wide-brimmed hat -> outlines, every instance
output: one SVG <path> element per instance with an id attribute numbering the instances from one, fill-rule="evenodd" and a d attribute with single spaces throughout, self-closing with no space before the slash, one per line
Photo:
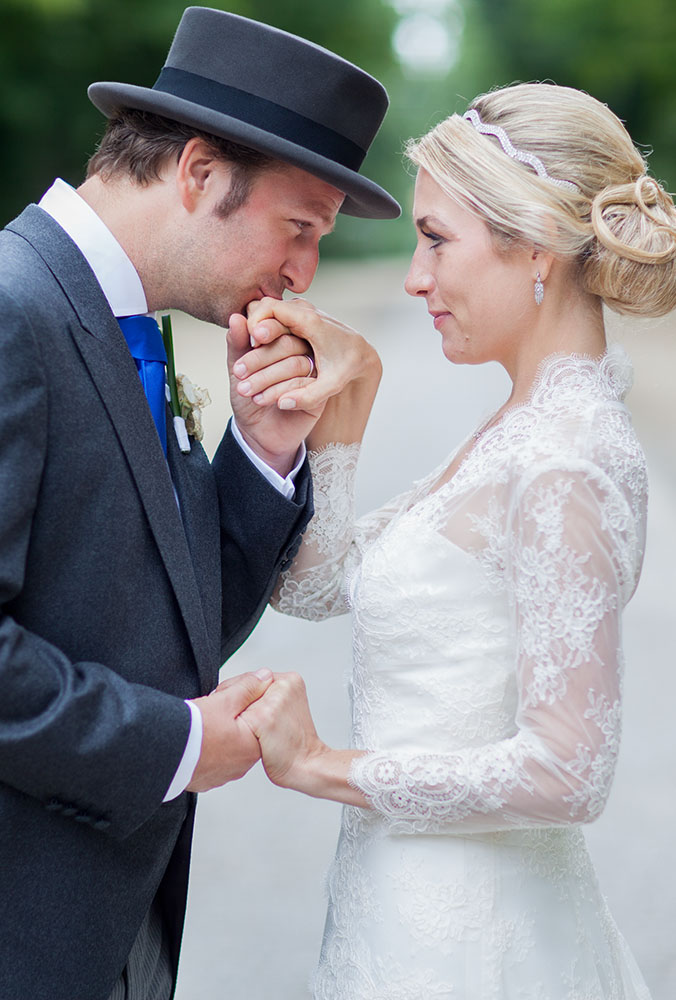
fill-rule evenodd
<path id="1" fill-rule="evenodd" d="M 357 173 L 388 108 L 388 95 L 380 83 L 364 71 L 322 47 L 278 29 L 231 13 L 200 7 L 187 7 L 182 17 L 162 71 L 152 88 L 109 82 L 93 83 L 87 91 L 93 104 L 109 118 L 121 108 L 145 110 L 240 143 L 302 168 L 345 192 L 342 213 L 369 218 L 396 218 L 401 207 L 383 188 Z"/>

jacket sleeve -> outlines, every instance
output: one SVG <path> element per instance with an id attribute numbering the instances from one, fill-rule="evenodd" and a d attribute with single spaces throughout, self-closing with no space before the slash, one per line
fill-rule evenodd
<path id="1" fill-rule="evenodd" d="M 39 338 L 21 306 L 11 296 L 0 292 L 0 579 L 0 780 L 18 792 L 40 799 L 47 808 L 120 838 L 131 833 L 158 809 L 183 753 L 190 726 L 190 711 L 181 699 L 127 681 L 100 662 L 73 662 L 61 650 L 21 624 L 13 611 L 23 591 L 33 522 L 39 504 L 46 458 L 49 383 L 48 360 L 41 355 Z"/>
<path id="2" fill-rule="evenodd" d="M 296 477 L 294 499 L 287 499 L 271 485 L 247 457 L 237 443 L 229 427 L 212 461 L 219 500 L 222 586 L 222 622 L 221 657 L 223 662 L 245 641 L 262 614 L 281 570 L 287 568 L 298 550 L 302 535 L 313 513 L 311 476 L 307 459 Z"/>

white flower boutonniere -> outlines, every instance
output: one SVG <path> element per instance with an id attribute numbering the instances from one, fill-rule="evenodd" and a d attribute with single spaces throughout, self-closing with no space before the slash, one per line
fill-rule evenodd
<path id="1" fill-rule="evenodd" d="M 200 442 L 203 438 L 203 429 L 201 421 L 201 410 L 212 402 L 208 391 L 192 384 L 189 378 L 183 374 L 177 374 L 176 379 L 177 392 L 182 416 L 185 422 L 187 433 Z"/>
<path id="2" fill-rule="evenodd" d="M 186 454 L 190 452 L 189 434 L 198 441 L 203 439 L 203 430 L 201 422 L 201 409 L 211 402 L 208 391 L 194 386 L 185 375 L 176 375 L 174 358 L 172 328 L 170 316 L 165 314 L 162 318 L 162 333 L 167 359 L 167 370 L 168 396 L 173 416 L 174 429 L 180 450 Z"/>

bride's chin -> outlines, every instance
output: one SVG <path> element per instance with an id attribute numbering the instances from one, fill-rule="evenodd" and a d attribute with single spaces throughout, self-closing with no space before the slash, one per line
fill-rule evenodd
<path id="1" fill-rule="evenodd" d="M 451 341 L 442 340 L 441 350 L 443 354 L 448 361 L 454 364 L 465 364 L 470 363 L 464 344 L 458 344 Z"/>

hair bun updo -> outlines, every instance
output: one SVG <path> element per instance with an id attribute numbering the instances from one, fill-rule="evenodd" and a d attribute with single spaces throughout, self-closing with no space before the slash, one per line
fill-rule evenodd
<path id="1" fill-rule="evenodd" d="M 657 181 L 645 174 L 630 183 L 608 185 L 593 198 L 591 206 L 591 221 L 595 236 L 583 264 L 583 282 L 586 290 L 601 297 L 612 310 L 626 314 L 660 317 L 676 307 L 676 211 L 672 199 Z"/>

